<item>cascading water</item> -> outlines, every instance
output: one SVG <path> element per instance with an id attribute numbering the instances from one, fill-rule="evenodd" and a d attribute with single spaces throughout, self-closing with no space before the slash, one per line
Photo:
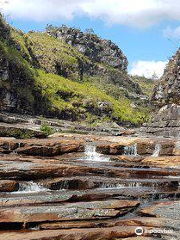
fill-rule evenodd
<path id="1" fill-rule="evenodd" d="M 157 144 L 156 143 L 154 152 L 152 156 L 154 157 L 158 157 L 160 155 L 161 149 L 161 147 L 162 149 L 161 144 Z"/>
<path id="2" fill-rule="evenodd" d="M 136 144 L 129 146 L 124 147 L 124 155 L 129 155 L 138 156 L 137 149 L 137 142 Z"/>
<path id="3" fill-rule="evenodd" d="M 86 160 L 91 161 L 103 162 L 107 162 L 110 161 L 110 157 L 108 157 L 96 152 L 96 146 L 91 145 L 87 145 L 85 148 L 85 150 Z"/>
<path id="4" fill-rule="evenodd" d="M 21 143 L 18 143 L 18 147 L 9 154 L 13 155 L 17 155 L 17 149 L 21 147 Z M 9 150 L 11 150 L 10 148 Z"/>
<path id="5" fill-rule="evenodd" d="M 101 185 L 99 189 L 117 189 L 132 188 L 139 188 L 143 186 L 139 183 L 135 183 L 137 182 L 133 183 L 123 183 L 125 184 L 121 183 L 123 184 L 119 183 L 115 184 L 111 183 L 107 184 L 107 183 Z"/>
<path id="6" fill-rule="evenodd" d="M 47 191 L 47 189 L 42 186 L 41 185 L 36 183 L 32 181 L 28 182 L 26 182 L 20 183 L 19 187 L 19 191 L 16 193 L 23 193 L 38 192 Z"/>

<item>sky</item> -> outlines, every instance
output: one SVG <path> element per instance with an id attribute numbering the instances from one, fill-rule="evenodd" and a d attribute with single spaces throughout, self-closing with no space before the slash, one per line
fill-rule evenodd
<path id="1" fill-rule="evenodd" d="M 88 28 L 92 28 L 96 34 L 105 39 L 109 39 L 116 43 L 122 50 L 127 57 L 129 62 L 128 70 L 130 74 L 143 76 L 151 78 L 155 72 L 159 78 L 162 76 L 165 67 L 168 61 L 180 46 L 180 0 L 8 0 L 8 3 L 4 3 L 5 0 L 0 0 L 0 7 L 9 23 L 15 27 L 26 32 L 31 30 L 44 31 L 47 24 L 51 24 L 58 26 L 65 24 L 70 27 L 74 27 L 81 28 L 83 31 Z"/>

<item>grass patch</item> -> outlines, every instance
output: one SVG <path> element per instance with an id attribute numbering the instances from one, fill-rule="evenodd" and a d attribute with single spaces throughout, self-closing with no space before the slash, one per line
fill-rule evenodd
<path id="1" fill-rule="evenodd" d="M 87 100 L 89 100 L 88 104 L 90 104 L 89 108 L 94 109 L 98 108 L 98 102 L 108 102 L 111 106 L 112 113 L 110 114 L 112 119 L 114 119 L 120 122 L 131 122 L 135 124 L 141 124 L 144 120 L 148 118 L 148 111 L 140 109 L 134 109 L 130 106 L 131 102 L 127 99 L 123 98 L 117 101 L 112 97 L 108 95 L 94 86 L 88 83 L 81 84 L 64 78 L 57 75 L 45 73 L 43 70 L 38 70 L 36 74 L 36 81 L 38 85 L 42 87 L 42 95 L 46 96 L 52 103 L 53 107 L 61 111 L 70 111 L 78 114 L 78 111 L 88 113 L 92 111 L 87 110 Z M 78 100 L 79 105 L 77 106 L 72 103 Z"/>

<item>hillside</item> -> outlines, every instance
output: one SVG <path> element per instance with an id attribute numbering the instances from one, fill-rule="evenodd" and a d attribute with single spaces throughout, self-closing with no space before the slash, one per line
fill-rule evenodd
<path id="1" fill-rule="evenodd" d="M 99 121 L 115 121 L 120 124 L 139 124 L 147 120 L 149 116 L 146 101 L 143 100 L 144 93 L 140 85 L 129 77 L 127 73 L 127 59 L 119 48 L 110 41 L 102 40 L 93 33 L 79 34 L 83 38 L 88 36 L 91 40 L 86 50 L 95 42 L 94 46 L 92 46 L 92 53 L 85 52 L 70 43 L 60 38 L 60 33 L 55 36 L 49 31 L 59 31 L 60 28 L 54 29 L 49 26 L 46 33 L 32 32 L 25 34 L 7 25 L 1 16 L 0 25 L 0 57 L 1 61 L 0 80 L 0 88 L 1 110 L 6 111 L 27 114 L 40 115 L 75 121 L 83 121 L 94 124 Z M 93 48 L 99 47 L 98 54 L 94 54 Z M 106 46 L 107 52 L 103 55 L 104 50 L 102 46 Z"/>
<path id="2" fill-rule="evenodd" d="M 139 84 L 145 95 L 151 97 L 153 93 L 153 89 L 157 83 L 157 80 L 150 79 L 143 76 L 131 76 L 134 82 Z"/>

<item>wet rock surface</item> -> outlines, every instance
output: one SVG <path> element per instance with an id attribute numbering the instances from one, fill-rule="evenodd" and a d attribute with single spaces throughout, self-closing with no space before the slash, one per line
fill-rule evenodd
<path id="1" fill-rule="evenodd" d="M 89 240 L 95 240 L 140 239 L 144 240 L 155 239 L 179 239 L 179 221 L 180 191 L 179 187 L 180 175 L 178 148 L 177 139 L 149 138 L 130 137 L 70 134 L 60 133 L 45 139 L 30 139 L 0 138 L 1 147 L 0 166 L 0 240 L 54 240 L 64 239 Z M 138 227 L 143 228 L 143 233 L 140 237 L 135 232 Z"/>

